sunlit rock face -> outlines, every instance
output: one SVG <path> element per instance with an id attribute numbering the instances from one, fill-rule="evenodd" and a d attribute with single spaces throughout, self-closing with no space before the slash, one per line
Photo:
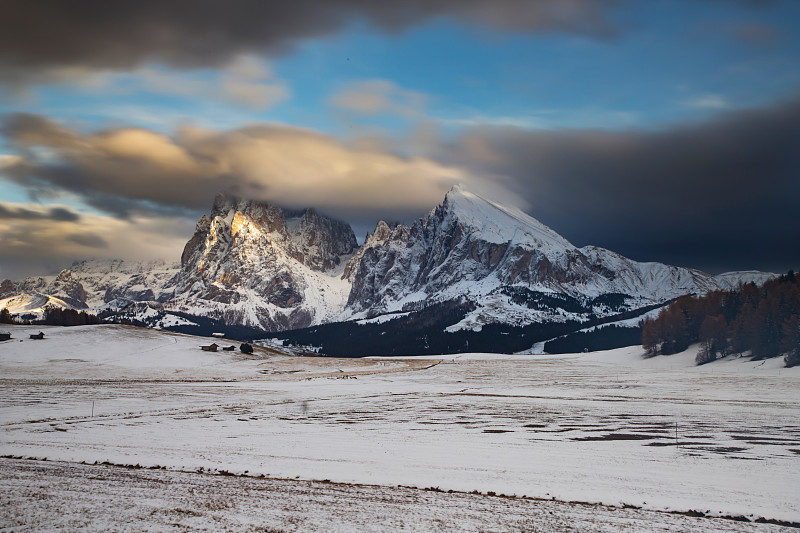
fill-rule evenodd
<path id="1" fill-rule="evenodd" d="M 355 236 L 349 225 L 322 215 L 311 209 L 296 212 L 288 211 L 268 203 L 242 199 L 226 195 L 217 195 L 209 215 L 204 215 L 198 222 L 195 233 L 184 249 L 173 303 L 193 312 L 201 311 L 215 318 L 222 318 L 228 323 L 256 326 L 271 330 L 280 330 L 307 326 L 343 309 L 340 269 L 357 248 Z"/>

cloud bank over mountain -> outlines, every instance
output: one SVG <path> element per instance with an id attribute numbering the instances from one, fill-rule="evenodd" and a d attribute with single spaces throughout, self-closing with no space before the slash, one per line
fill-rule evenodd
<path id="1" fill-rule="evenodd" d="M 224 132 L 185 126 L 170 136 L 140 128 L 117 128 L 86 134 L 38 115 L 11 115 L 2 130 L 23 156 L 5 162 L 5 174 L 20 185 L 40 194 L 73 193 L 109 215 L 125 218 L 137 213 L 199 212 L 216 193 L 223 190 L 292 207 L 312 206 L 357 224 L 367 225 L 380 218 L 411 220 L 421 214 L 454 183 L 462 182 L 518 204 L 577 243 L 597 243 L 641 260 L 666 260 L 716 271 L 726 268 L 776 269 L 794 258 L 787 247 L 800 223 L 797 201 L 800 196 L 800 157 L 795 149 L 800 141 L 800 97 L 773 106 L 725 113 L 711 120 L 656 130 L 603 131 L 599 130 L 533 131 L 510 127 L 472 127 L 452 138 L 439 137 L 429 148 L 432 157 L 411 157 L 394 154 L 389 143 L 367 148 L 312 131 L 273 124 L 256 124 Z"/>
<path id="2" fill-rule="evenodd" d="M 455 182 L 470 181 L 468 172 L 421 157 L 403 157 L 384 151 L 348 145 L 331 137 L 308 130 L 273 124 L 256 124 L 229 131 L 214 131 L 185 126 L 171 136 L 140 128 L 116 128 L 88 134 L 61 125 L 42 116 L 19 114 L 8 117 L 2 132 L 24 156 L 6 163 L 5 174 L 21 186 L 50 193 L 66 192 L 77 195 L 98 209 L 123 218 L 137 211 L 156 212 L 177 209 L 188 211 L 204 209 L 218 191 L 228 191 L 251 198 L 261 198 L 292 207 L 316 206 L 344 218 L 373 219 L 377 216 L 408 218 L 427 208 Z"/>

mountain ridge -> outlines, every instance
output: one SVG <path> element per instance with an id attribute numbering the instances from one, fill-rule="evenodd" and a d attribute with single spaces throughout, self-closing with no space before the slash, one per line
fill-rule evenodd
<path id="1" fill-rule="evenodd" d="M 112 311 L 139 302 L 129 310 L 134 316 L 162 317 L 152 324 L 174 323 L 162 318 L 169 313 L 212 318 L 220 323 L 280 331 L 334 322 L 364 320 L 390 313 L 409 313 L 437 304 L 465 310 L 462 317 L 446 327 L 448 331 L 467 329 L 478 331 L 487 324 L 501 323 L 519 326 L 533 323 L 584 322 L 663 303 L 681 295 L 734 287 L 740 281 L 762 282 L 775 274 L 747 271 L 712 276 L 701 271 L 654 262 L 638 262 L 597 246 L 577 247 L 550 228 L 520 210 L 496 203 L 457 185 L 446 194 L 442 202 L 410 225 L 379 222 L 360 247 L 349 225 L 311 210 L 288 210 L 272 204 L 218 193 L 209 214 L 201 216 L 177 263 L 163 262 L 138 263 L 114 260 L 77 262 L 54 277 L 39 277 L 0 284 L 0 296 L 7 298 L 21 293 L 53 296 L 73 307 Z"/>
<path id="2" fill-rule="evenodd" d="M 370 235 L 349 265 L 353 284 L 348 301 L 349 318 L 362 319 L 385 313 L 408 311 L 426 303 L 465 298 L 475 303 L 476 308 L 461 327 L 479 328 L 481 324 L 496 322 L 519 323 L 542 320 L 586 319 L 593 314 L 605 315 L 611 311 L 600 308 L 586 309 L 583 314 L 548 312 L 519 296 L 520 291 L 590 299 L 607 294 L 623 294 L 629 299 L 626 309 L 649 306 L 681 295 L 731 287 L 737 278 L 735 272 L 720 279 L 697 270 L 651 262 L 636 262 L 614 252 L 595 246 L 577 247 L 531 216 L 488 200 L 461 187 L 454 187 L 447 194 L 443 202 L 410 226 L 397 227 L 392 230 L 379 223 L 374 234 Z M 747 280 L 762 281 L 775 275 L 749 272 Z M 518 290 L 516 297 L 508 294 L 510 289 Z"/>

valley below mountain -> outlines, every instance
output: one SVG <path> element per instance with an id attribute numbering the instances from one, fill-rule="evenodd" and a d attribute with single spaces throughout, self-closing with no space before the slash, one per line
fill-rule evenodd
<path id="1" fill-rule="evenodd" d="M 510 531 L 777 532 L 799 527 L 800 505 L 797 500 L 800 367 L 783 368 L 780 360 L 753 361 L 735 356 L 696 367 L 697 348 L 672 356 L 646 357 L 641 346 L 587 354 L 552 355 L 454 354 L 434 357 L 345 359 L 291 356 L 257 346 L 252 354 L 198 349 L 214 339 L 114 324 L 68 327 L 10 325 L 13 341 L 0 344 L 0 530 L 164 531 L 168 529 L 262 531 Z M 45 339 L 28 341 L 28 333 L 42 329 Z"/>

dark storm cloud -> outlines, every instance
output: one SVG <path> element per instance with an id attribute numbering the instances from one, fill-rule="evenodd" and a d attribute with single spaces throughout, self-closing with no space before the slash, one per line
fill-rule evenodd
<path id="1" fill-rule="evenodd" d="M 640 260 L 660 261 L 712 270 L 756 268 L 780 270 L 800 265 L 800 247 L 797 243 L 800 214 L 800 96 L 789 101 L 769 107 L 723 114 L 708 122 L 675 126 L 661 131 L 528 131 L 510 128 L 473 128 L 443 155 L 443 161 L 467 166 L 475 173 L 513 177 L 513 187 L 529 205 L 529 212 L 577 244 L 597 244 Z"/>
<path id="2" fill-rule="evenodd" d="M 107 241 L 98 235 L 91 233 L 77 233 L 66 236 L 66 239 L 80 245 L 91 248 L 108 248 L 109 245 Z"/>
<path id="3" fill-rule="evenodd" d="M 4 204 L 0 203 L 0 219 L 5 220 L 50 220 L 56 222 L 77 222 L 80 218 L 79 214 L 66 208 L 60 207 L 51 207 L 31 208 L 15 206 L 14 204 Z"/>
<path id="4" fill-rule="evenodd" d="M 148 61 L 162 62 L 177 67 L 216 67 L 240 53 L 280 54 L 290 50 L 302 39 L 324 36 L 339 30 L 352 21 L 364 20 L 386 31 L 398 31 L 434 17 L 451 17 L 465 22 L 504 30 L 541 32 L 562 31 L 605 37 L 614 32 L 608 13 L 620 0 L 494 0 L 406 0 L 400 3 L 369 0 L 295 0 L 291 1 L 249 0 L 135 0 L 82 0 L 71 2 L 56 0 L 1 0 L 0 5 L 0 75 L 8 82 L 43 81 L 81 75 L 82 70 L 109 69 L 128 70 Z"/>
<path id="5" fill-rule="evenodd" d="M 73 144 L 77 137 L 74 133 L 60 126 L 56 123 L 38 115 L 23 113 L 19 113 L 10 116 L 5 119 L 0 130 L 5 137 L 13 139 L 20 144 L 41 144 L 58 147 Z"/>

